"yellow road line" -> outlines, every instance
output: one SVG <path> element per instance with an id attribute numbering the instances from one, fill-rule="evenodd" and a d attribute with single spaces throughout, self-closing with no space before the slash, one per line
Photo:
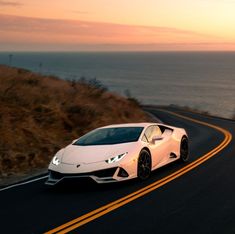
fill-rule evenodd
<path id="1" fill-rule="evenodd" d="M 184 119 L 201 124 L 202 125 L 208 126 L 219 131 L 219 132 L 223 133 L 224 137 L 223 141 L 216 147 L 210 151 L 206 154 L 200 157 L 196 160 L 182 168 L 167 176 L 155 182 L 126 196 L 108 204 L 79 217 L 68 222 L 62 225 L 47 232 L 47 234 L 58 233 L 67 233 L 83 225 L 116 209 L 140 197 L 141 197 L 179 177 L 201 164 L 207 160 L 212 157 L 223 149 L 231 142 L 232 136 L 230 132 L 218 126 L 188 117 L 172 112 L 164 110 L 160 111 L 166 112 Z"/>

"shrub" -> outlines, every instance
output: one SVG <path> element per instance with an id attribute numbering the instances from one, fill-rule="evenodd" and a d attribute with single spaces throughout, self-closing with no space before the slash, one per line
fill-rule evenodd
<path id="1" fill-rule="evenodd" d="M 139 100 L 137 98 L 133 97 L 129 89 L 126 89 L 124 92 L 125 95 L 130 102 L 137 106 L 140 106 L 141 104 Z"/>

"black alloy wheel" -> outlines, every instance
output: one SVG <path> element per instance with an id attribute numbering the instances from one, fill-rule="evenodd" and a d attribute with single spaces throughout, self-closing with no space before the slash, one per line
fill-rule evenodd
<path id="1" fill-rule="evenodd" d="M 150 154 L 147 150 L 143 149 L 140 153 L 138 161 L 138 170 L 137 174 L 139 179 L 144 180 L 145 180 L 150 177 L 151 171 L 151 158 Z"/>
<path id="2" fill-rule="evenodd" d="M 189 158 L 189 148 L 188 139 L 185 135 L 181 140 L 180 151 L 180 158 L 182 162 L 187 162 Z"/>

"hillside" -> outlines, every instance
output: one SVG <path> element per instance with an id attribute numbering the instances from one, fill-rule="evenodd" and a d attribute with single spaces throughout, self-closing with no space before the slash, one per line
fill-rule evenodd
<path id="1" fill-rule="evenodd" d="M 127 99 L 107 91 L 97 80 L 88 81 L 83 79 L 78 82 L 62 80 L 58 78 L 49 76 L 43 76 L 24 69 L 8 67 L 0 64 L 0 132 L 1 136 L 0 141 L 0 180 L 11 177 L 17 177 L 31 174 L 46 168 L 54 153 L 60 148 L 64 146 L 88 131 L 97 127 L 109 124 L 119 123 L 148 121 L 149 117 L 143 112 L 135 101 L 131 98 Z"/>

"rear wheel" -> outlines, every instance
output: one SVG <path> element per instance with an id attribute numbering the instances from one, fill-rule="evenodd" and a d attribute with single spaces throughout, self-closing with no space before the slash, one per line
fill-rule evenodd
<path id="1" fill-rule="evenodd" d="M 182 162 L 187 162 L 189 158 L 189 150 L 188 139 L 185 135 L 181 140 L 180 151 L 180 158 Z"/>
<path id="2" fill-rule="evenodd" d="M 150 154 L 147 150 L 143 149 L 140 153 L 138 161 L 138 169 L 137 174 L 139 179 L 144 180 L 145 180 L 150 177 L 151 171 L 151 158 Z"/>

